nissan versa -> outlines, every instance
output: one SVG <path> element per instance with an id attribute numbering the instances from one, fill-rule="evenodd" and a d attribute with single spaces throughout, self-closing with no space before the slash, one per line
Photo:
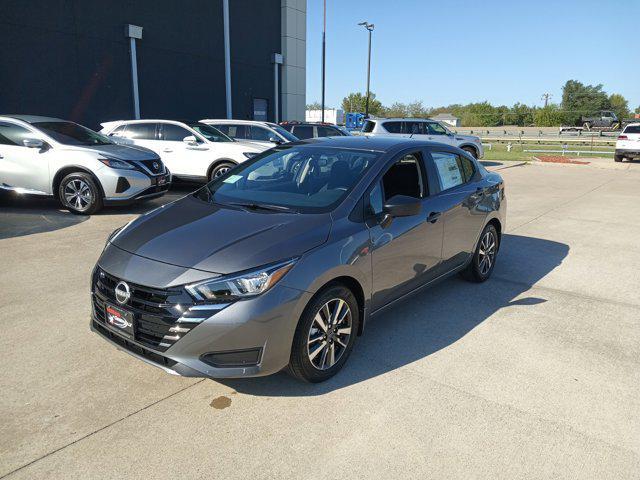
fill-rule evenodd
<path id="1" fill-rule="evenodd" d="M 464 150 L 443 144 L 389 137 L 335 137 L 284 144 L 257 155 L 184 198 L 148 213 L 112 233 L 92 275 L 92 329 L 120 348 L 145 361 L 179 375 L 205 377 L 235 377 L 269 375 L 286 367 L 296 377 L 313 383 L 326 380 L 342 368 L 371 315 L 427 285 L 459 271 L 471 281 L 483 282 L 492 274 L 505 225 L 506 200 L 501 176 L 489 172 Z"/>

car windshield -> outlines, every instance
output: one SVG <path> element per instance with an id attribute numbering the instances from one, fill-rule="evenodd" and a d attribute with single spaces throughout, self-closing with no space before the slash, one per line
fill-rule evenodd
<path id="1" fill-rule="evenodd" d="M 109 138 L 80 125 L 70 122 L 64 122 L 58 121 L 56 122 L 37 122 L 33 123 L 34 126 L 58 142 L 65 145 L 85 146 L 106 145 L 114 144 Z"/>
<path id="2" fill-rule="evenodd" d="M 371 166 L 380 154 L 376 152 L 305 145 L 291 146 L 284 145 L 267 151 L 245 162 L 224 175 L 214 180 L 194 194 L 202 200 L 222 204 L 243 206 L 247 208 L 308 213 L 318 213 L 331 211 L 346 197 L 362 176 Z"/>
<path id="3" fill-rule="evenodd" d="M 198 122 L 194 122 L 187 125 L 200 134 L 204 137 L 209 141 L 214 142 L 234 142 L 235 140 L 221 132 L 221 131 L 210 125 Z"/>
<path id="4" fill-rule="evenodd" d="M 297 137 L 285 129 L 278 125 L 270 127 L 274 130 L 288 141 L 292 142 L 300 140 Z"/>

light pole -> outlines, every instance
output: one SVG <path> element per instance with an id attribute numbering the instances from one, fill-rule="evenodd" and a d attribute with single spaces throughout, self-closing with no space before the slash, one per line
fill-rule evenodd
<path id="1" fill-rule="evenodd" d="M 323 15 L 323 22 L 322 45 L 322 83 L 321 106 L 321 122 L 324 123 L 325 119 L 325 80 L 326 58 L 326 40 L 325 42 L 326 34 L 326 0 L 324 0 Z"/>
<path id="2" fill-rule="evenodd" d="M 374 24 L 370 24 L 366 21 L 358 24 L 368 30 L 369 34 L 368 49 L 368 55 L 367 78 L 367 88 L 365 110 L 365 118 L 369 118 L 369 108 L 370 86 L 370 78 L 371 56 L 371 48 L 372 32 L 374 29 Z"/>

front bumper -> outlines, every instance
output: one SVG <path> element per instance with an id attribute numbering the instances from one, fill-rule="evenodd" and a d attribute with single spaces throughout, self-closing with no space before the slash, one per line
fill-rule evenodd
<path id="1" fill-rule="evenodd" d="M 126 205 L 141 200 L 156 198 L 162 196 L 169 190 L 172 179 L 171 173 L 167 170 L 164 174 L 151 176 L 138 170 L 124 170 L 105 167 L 100 169 L 97 174 L 104 191 L 105 197 L 104 201 L 105 205 Z"/>
<path id="2" fill-rule="evenodd" d="M 169 373 L 189 377 L 228 378 L 262 376 L 278 372 L 288 364 L 291 346 L 298 320 L 312 294 L 278 284 L 262 295 L 230 304 L 203 319 L 166 349 L 151 345 L 146 339 L 144 331 L 134 323 L 134 334 L 133 339 L 123 334 L 115 327 L 108 326 L 104 316 L 98 310 L 104 307 L 105 296 L 100 290 L 96 291 L 95 281 L 92 287 L 92 307 L 91 329 L 117 347 L 145 362 L 158 367 Z M 204 358 L 206 354 L 214 354 L 218 358 L 241 358 L 247 351 L 257 359 L 251 364 L 229 364 L 224 366 L 212 364 L 211 356 Z M 193 305 L 183 304 L 177 306 L 183 313 L 181 318 L 192 317 L 203 310 L 195 310 Z M 148 263 L 147 268 L 164 268 L 159 263 L 136 256 L 136 263 Z M 163 316 L 162 321 L 177 326 L 188 325 L 180 320 Z M 135 289 L 135 283 L 131 278 L 123 277 Z M 149 314 L 144 314 L 140 323 L 144 323 Z M 108 303 L 114 303 L 111 298 L 106 298 Z M 189 274 L 181 271 L 181 276 Z"/>

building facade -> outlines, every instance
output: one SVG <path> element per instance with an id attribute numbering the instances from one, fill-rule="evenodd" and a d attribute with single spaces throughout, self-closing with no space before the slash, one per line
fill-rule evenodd
<path id="1" fill-rule="evenodd" d="M 3 46 L 0 63 L 0 114 L 34 114 L 66 118 L 96 129 L 104 121 L 135 118 L 133 79 L 137 73 L 138 104 L 141 118 L 226 118 L 228 109 L 225 61 L 225 1 L 228 6 L 230 109 L 232 118 L 276 120 L 276 100 L 280 120 L 304 119 L 306 62 L 306 0 L 189 0 L 182 2 L 171 0 L 36 0 L 32 1 L 6 0 L 0 18 L 0 41 Z M 132 43 L 126 25 L 142 27 L 141 38 L 133 38 L 136 69 L 132 69 Z M 278 80 L 276 95 L 276 69 Z"/>

